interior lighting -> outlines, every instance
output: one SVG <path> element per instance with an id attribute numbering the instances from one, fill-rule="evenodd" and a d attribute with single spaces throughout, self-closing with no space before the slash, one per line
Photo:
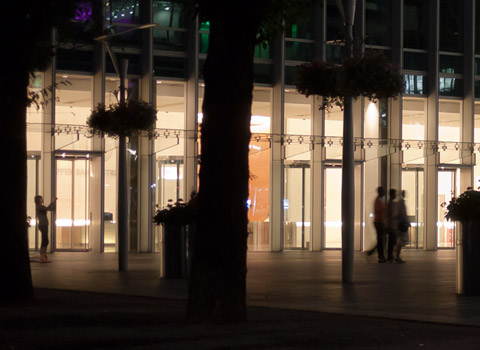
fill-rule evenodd
<path id="1" fill-rule="evenodd" d="M 338 227 L 336 228 L 342 227 L 342 222 L 340 221 L 328 221 L 330 222 L 325 222 L 325 227 Z"/>
<path id="2" fill-rule="evenodd" d="M 306 227 L 310 227 L 311 223 L 310 225 L 310 222 L 305 222 L 299 221 L 301 222 L 296 222 L 296 227 L 302 227 L 302 226 Z"/>

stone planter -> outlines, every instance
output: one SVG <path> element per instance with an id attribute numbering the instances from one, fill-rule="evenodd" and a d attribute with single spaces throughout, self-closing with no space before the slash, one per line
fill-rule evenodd
<path id="1" fill-rule="evenodd" d="M 185 225 L 173 224 L 169 223 L 164 225 L 163 230 L 163 245 L 164 243 L 163 252 L 163 277 L 168 278 L 183 278 L 187 276 L 189 270 L 188 265 L 188 249 L 187 228 Z"/>
<path id="2" fill-rule="evenodd" d="M 469 220 L 462 223 L 457 222 L 457 232 L 456 251 L 457 255 L 456 264 L 457 286 L 457 293 L 465 295 L 480 295 L 480 219 L 478 220 Z"/>

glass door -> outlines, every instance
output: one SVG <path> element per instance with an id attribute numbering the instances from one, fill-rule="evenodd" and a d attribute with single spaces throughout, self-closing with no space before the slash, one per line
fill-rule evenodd
<path id="1" fill-rule="evenodd" d="M 446 207 L 450 201 L 455 196 L 456 178 L 455 170 L 438 170 L 438 187 L 437 191 L 438 195 L 438 200 L 437 231 L 437 248 L 455 248 L 455 222 L 447 221 L 445 218 Z"/>
<path id="2" fill-rule="evenodd" d="M 403 170 L 402 177 L 402 188 L 405 192 L 405 200 L 408 218 L 411 224 L 408 232 L 409 236 L 409 240 L 406 247 L 416 249 L 423 248 L 424 236 L 424 172 L 422 168 L 408 168 Z"/>
<path id="3" fill-rule="evenodd" d="M 342 248 L 342 170 L 341 163 L 330 163 L 325 166 L 324 181 L 324 248 L 329 249 L 337 249 Z M 356 249 L 360 248 L 360 238 L 363 232 L 363 225 L 361 221 L 363 208 L 362 201 L 362 193 L 361 189 L 363 181 L 362 168 L 362 164 L 356 164 L 354 170 L 355 214 L 354 221 L 354 236 Z"/>
<path id="4" fill-rule="evenodd" d="M 30 220 L 30 225 L 28 228 L 28 244 L 30 250 L 37 250 L 40 248 L 41 236 L 39 231 L 37 228 L 36 216 L 34 200 L 34 196 L 38 194 L 40 170 L 40 156 L 32 154 L 27 156 L 27 196 L 26 200 L 27 210 L 27 221 Z"/>
<path id="5" fill-rule="evenodd" d="M 324 244 L 325 248 L 341 248 L 342 242 L 342 225 L 341 208 L 342 174 L 342 170 L 341 166 L 329 166 L 325 168 L 325 178 L 324 193 L 325 199 L 324 216 L 325 220 L 324 225 L 325 225 Z"/>
<path id="6" fill-rule="evenodd" d="M 56 215 L 55 246 L 56 250 L 79 250 L 84 251 L 89 249 L 88 237 L 90 224 L 89 212 L 89 204 L 90 186 L 89 182 L 90 166 L 90 161 L 88 157 L 82 156 L 66 156 L 65 154 L 56 158 L 56 194 L 57 198 Z"/>
<path id="7" fill-rule="evenodd" d="M 182 199 L 185 204 L 191 198 L 183 198 L 184 188 L 183 174 L 184 170 L 183 157 L 167 157 L 169 158 L 157 159 L 157 170 L 156 193 L 156 197 L 155 202 L 159 209 L 166 207 L 169 203 L 172 204 Z M 160 226 L 155 226 L 154 243 L 154 248 L 156 252 L 160 251 L 162 227 Z"/>
<path id="8" fill-rule="evenodd" d="M 310 168 L 309 163 L 301 162 L 294 162 L 285 165 L 284 204 L 284 249 L 310 249 L 311 236 L 310 232 Z"/>

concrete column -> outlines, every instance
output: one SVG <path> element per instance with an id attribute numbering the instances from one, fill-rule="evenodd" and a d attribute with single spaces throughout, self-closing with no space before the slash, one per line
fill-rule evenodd
<path id="1" fill-rule="evenodd" d="M 392 62 L 402 67 L 403 59 L 403 28 L 402 24 L 403 20 L 403 1 L 392 2 L 393 19 L 392 28 Z M 400 140 L 403 138 L 402 131 L 402 100 L 401 97 L 389 100 L 389 139 L 396 140 Z M 388 181 L 390 189 L 396 189 L 398 196 L 401 190 L 402 160 L 402 151 L 400 147 L 396 147 L 391 150 L 393 152 L 388 157 L 388 166 L 389 172 Z"/>
<path id="2" fill-rule="evenodd" d="M 153 182 L 153 170 L 151 167 L 151 155 L 154 141 L 150 139 L 149 135 L 140 135 L 138 141 L 138 147 L 137 151 L 138 161 L 138 167 L 137 218 L 137 250 L 140 252 L 153 252 L 153 237 L 152 239 L 153 225 L 152 220 L 154 208 L 152 204 L 152 200 L 153 196 L 151 186 Z M 140 83 L 140 100 L 151 103 L 155 106 L 155 85 L 153 79 L 153 28 L 150 28 L 141 30 L 142 40 L 142 54 L 141 61 L 142 77 Z M 144 23 L 153 23 L 152 4 L 152 0 L 147 0 L 142 10 L 142 18 Z"/>
<path id="3" fill-rule="evenodd" d="M 402 156 L 402 151 L 399 143 L 394 143 L 395 146 L 390 148 L 390 153 L 387 158 L 388 160 L 388 169 L 389 173 L 388 180 L 389 189 L 397 189 L 397 196 L 401 189 Z M 402 100 L 400 99 L 393 99 L 390 101 L 389 112 L 389 139 L 393 141 L 402 139 L 402 119 L 401 115 L 402 109 Z M 386 192 L 388 196 L 388 188 Z"/>
<path id="4" fill-rule="evenodd" d="M 364 209 L 362 218 L 364 223 L 361 245 L 360 249 L 367 250 L 373 248 L 376 244 L 376 231 L 373 222 L 374 201 L 377 195 L 376 190 L 381 183 L 380 179 L 381 165 L 380 159 L 381 155 L 377 142 L 372 141 L 373 146 L 364 145 L 364 153 L 365 161 L 363 164 L 363 201 L 362 201 Z M 370 140 L 375 140 L 380 138 L 379 118 L 380 119 L 379 103 L 374 104 L 369 101 L 365 101 L 364 116 L 364 130 L 363 135 L 365 139 Z"/>
<path id="5" fill-rule="evenodd" d="M 282 135 L 284 130 L 284 63 L 285 59 L 284 44 L 285 37 L 283 32 L 277 36 L 274 46 L 274 82 L 272 104 L 271 131 L 271 158 L 270 181 L 270 216 L 269 220 L 270 248 L 271 251 L 283 251 L 283 237 L 284 211 L 283 207 L 284 191 L 284 148 Z"/>
<path id="6" fill-rule="evenodd" d="M 311 211 L 310 215 L 311 219 L 311 249 L 314 251 L 321 251 L 324 247 L 324 242 L 323 238 L 324 234 L 324 196 L 322 191 L 324 179 L 324 148 L 322 136 L 324 135 L 324 121 L 323 123 L 324 112 L 319 109 L 322 98 L 318 96 L 314 96 L 312 106 L 312 135 L 314 135 L 316 140 L 312 144 L 311 161 Z"/>
<path id="7" fill-rule="evenodd" d="M 323 241 L 324 231 L 324 197 L 322 192 L 324 177 L 324 149 L 322 137 L 324 134 L 324 112 L 319 109 L 322 99 L 318 96 L 313 96 L 312 109 L 311 130 L 316 139 L 312 146 L 311 158 L 310 162 L 311 166 L 311 211 L 310 215 L 311 221 L 311 250 L 316 251 L 321 251 L 324 247 Z M 326 14 L 326 0 L 314 2 L 315 10 L 314 32 L 315 42 L 314 47 L 316 59 L 325 60 Z"/>
<path id="8" fill-rule="evenodd" d="M 55 180 L 56 175 L 55 166 L 55 157 L 54 153 L 55 147 L 53 131 L 55 120 L 56 90 L 53 88 L 48 97 L 49 102 L 44 108 L 41 143 L 42 141 L 41 154 L 41 180 L 39 188 L 39 194 L 43 196 L 45 205 L 48 205 L 56 195 Z M 44 72 L 44 82 L 43 87 L 50 87 L 55 83 L 56 65 L 56 57 L 53 56 L 50 64 Z M 48 212 L 47 215 L 50 223 L 49 228 L 49 244 L 47 248 L 48 252 L 53 252 L 56 244 L 55 239 L 55 221 L 56 217 L 55 212 Z M 52 43 L 55 42 L 56 33 L 52 30 Z"/>
<path id="9" fill-rule="evenodd" d="M 425 139 L 429 141 L 438 141 L 438 92 L 439 86 L 438 82 L 439 78 L 438 72 L 439 68 L 439 58 L 438 54 L 439 48 L 438 30 L 439 20 L 439 0 L 429 0 L 429 11 L 431 20 L 429 24 L 428 66 L 428 86 L 427 109 L 426 132 Z M 425 193 L 424 197 L 425 219 L 425 227 L 424 250 L 437 250 L 437 232 L 438 200 L 437 190 L 438 184 L 438 176 L 437 151 L 433 146 L 426 145 L 425 150 L 425 167 L 424 175 Z"/>
<path id="10" fill-rule="evenodd" d="M 93 178 L 90 179 L 90 210 L 91 220 L 89 238 L 89 245 L 91 250 L 98 253 L 104 251 L 104 188 L 105 184 L 104 169 L 104 139 L 97 135 L 92 138 L 92 150 L 102 152 L 102 155 L 96 155 L 90 158 L 90 165 L 92 168 Z M 93 87 L 93 107 L 100 103 L 105 103 L 105 46 L 101 43 L 95 43 L 94 52 L 95 61 L 94 64 Z"/>
<path id="11" fill-rule="evenodd" d="M 474 128 L 475 100 L 474 95 L 475 83 L 474 79 L 475 47 L 475 2 L 466 0 L 464 2 L 464 79 L 463 77 L 464 87 L 463 115 L 461 135 L 462 147 L 460 150 L 461 163 L 466 167 L 461 167 L 460 190 L 462 193 L 468 186 L 474 186 L 473 171 L 474 162 L 473 149 L 469 144 L 474 142 Z"/>
<path id="12" fill-rule="evenodd" d="M 186 99 L 186 113 L 185 150 L 185 166 L 184 164 L 185 192 L 182 197 L 187 201 L 190 197 L 190 193 L 197 190 L 197 158 L 198 154 L 197 131 L 198 98 L 199 72 L 199 61 L 198 56 L 199 48 L 197 28 L 198 28 L 198 18 L 190 23 L 188 30 L 189 39 L 188 42 L 187 68 Z"/>

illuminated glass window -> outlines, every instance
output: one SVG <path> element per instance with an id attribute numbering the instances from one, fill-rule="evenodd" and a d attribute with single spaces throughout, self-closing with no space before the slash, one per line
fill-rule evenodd
<path id="1" fill-rule="evenodd" d="M 205 54 L 208 52 L 209 34 L 210 25 L 209 21 L 205 21 L 207 22 L 202 22 L 200 23 L 199 42 L 199 51 L 200 53 Z"/>
<path id="2" fill-rule="evenodd" d="M 87 137 L 82 130 L 86 124 L 86 120 L 90 116 L 93 104 L 93 93 L 92 78 L 87 76 L 56 75 L 56 83 L 59 84 L 56 92 L 57 100 L 55 106 L 55 126 L 61 130 L 55 137 L 55 145 L 56 149 L 71 150 L 87 150 L 91 149 L 91 137 Z"/>
<path id="3" fill-rule="evenodd" d="M 444 96 L 452 96 L 459 97 L 463 96 L 463 79 L 461 79 L 453 77 L 439 77 L 439 95 Z"/>
<path id="4" fill-rule="evenodd" d="M 178 51 L 185 51 L 186 47 L 187 34 L 185 27 L 185 16 L 180 5 L 180 4 L 170 1 L 161 1 L 155 0 L 153 3 L 153 22 L 159 25 L 153 29 L 154 48 L 159 50 Z"/>
<path id="5" fill-rule="evenodd" d="M 115 37 L 111 39 L 112 46 L 119 45 L 139 46 L 141 42 L 141 31 L 139 30 L 127 32 L 131 25 L 140 23 L 140 0 L 110 0 L 106 8 L 106 22 L 107 30 L 112 34 L 116 34 L 124 32 L 126 33 Z"/>
<path id="6" fill-rule="evenodd" d="M 426 76 L 420 75 L 409 74 L 405 74 L 404 76 L 405 86 L 405 94 L 416 95 L 424 95 L 427 93 L 426 88 L 427 87 Z"/>

